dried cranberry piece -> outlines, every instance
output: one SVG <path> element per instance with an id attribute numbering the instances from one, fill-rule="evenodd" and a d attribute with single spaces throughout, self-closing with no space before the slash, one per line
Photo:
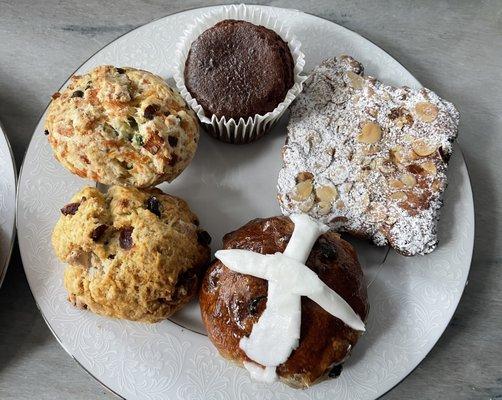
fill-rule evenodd
<path id="1" fill-rule="evenodd" d="M 92 240 L 95 241 L 95 242 L 99 240 L 106 231 L 108 227 L 106 224 L 103 224 L 98 226 L 92 231 L 91 236 Z"/>
<path id="2" fill-rule="evenodd" d="M 160 204 L 159 200 L 154 196 L 153 196 L 149 198 L 146 203 L 146 208 L 151 212 L 156 215 L 160 218 L 161 217 Z"/>
<path id="3" fill-rule="evenodd" d="M 80 205 L 80 203 L 78 202 L 76 203 L 70 203 L 66 205 L 61 209 L 61 213 L 66 216 L 67 215 L 74 215 L 77 211 Z"/>
<path id="4" fill-rule="evenodd" d="M 128 226 L 120 229 L 119 239 L 120 247 L 127 250 L 132 248 L 133 244 L 132 233 L 134 228 L 130 226 Z"/>
<path id="5" fill-rule="evenodd" d="M 149 104 L 144 110 L 144 117 L 149 120 L 152 120 L 157 112 L 160 108 L 159 106 L 154 104 Z"/>
<path id="6" fill-rule="evenodd" d="M 85 95 L 84 94 L 82 90 L 76 90 L 76 92 L 75 90 L 71 96 L 71 98 L 81 98 Z"/>
<path id="7" fill-rule="evenodd" d="M 206 246 L 210 245 L 212 239 L 211 238 L 211 237 L 207 231 L 198 231 L 197 234 L 198 243 L 204 246 Z"/>

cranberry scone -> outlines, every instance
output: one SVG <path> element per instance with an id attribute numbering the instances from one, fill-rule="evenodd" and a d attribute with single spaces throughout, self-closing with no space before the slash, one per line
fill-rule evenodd
<path id="1" fill-rule="evenodd" d="M 437 245 L 437 223 L 447 181 L 446 170 L 452 151 L 452 143 L 457 135 L 459 114 L 455 107 L 428 89 L 415 89 L 389 86 L 370 76 L 364 76 L 362 64 L 347 55 L 326 60 L 312 71 L 303 91 L 292 107 L 286 144 L 283 149 L 283 164 L 278 181 L 278 198 L 284 215 L 303 212 L 340 231 L 346 231 L 356 236 L 370 239 L 377 245 L 389 245 L 401 254 L 409 256 L 430 253 Z"/>
<path id="2" fill-rule="evenodd" d="M 167 318 L 190 301 L 197 294 L 199 278 L 210 259 L 209 234 L 200 228 L 198 219 L 184 200 L 167 194 L 158 189 L 142 189 L 113 186 L 104 193 L 93 187 L 86 187 L 73 196 L 70 202 L 61 209 L 61 215 L 54 229 L 52 242 L 55 253 L 60 260 L 67 264 L 64 275 L 64 283 L 70 302 L 78 308 L 87 309 L 97 314 L 117 318 L 153 323 Z"/>

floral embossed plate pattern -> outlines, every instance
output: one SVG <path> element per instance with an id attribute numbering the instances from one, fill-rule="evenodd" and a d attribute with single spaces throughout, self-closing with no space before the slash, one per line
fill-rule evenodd
<path id="1" fill-rule="evenodd" d="M 15 235 L 16 193 L 16 169 L 13 156 L 8 139 L 0 123 L 0 287 L 7 271 Z"/>
<path id="2" fill-rule="evenodd" d="M 440 227 L 440 246 L 432 253 L 424 257 L 406 258 L 365 243 L 355 242 L 367 277 L 371 309 L 366 331 L 338 379 L 325 381 L 307 390 L 294 390 L 280 383 L 266 385 L 251 381 L 246 371 L 223 360 L 205 336 L 196 301 L 167 321 L 152 325 L 109 319 L 73 308 L 67 300 L 62 283 L 63 266 L 53 255 L 50 242 L 51 233 L 61 208 L 76 191 L 89 182 L 73 176 L 55 161 L 43 132 L 43 118 L 36 129 L 25 159 L 19 186 L 18 215 L 19 240 L 26 274 L 34 296 L 49 326 L 64 348 L 90 373 L 115 393 L 129 399 L 319 399 L 323 398 L 352 399 L 375 399 L 397 384 L 425 357 L 446 327 L 458 303 L 467 279 L 473 247 L 474 223 L 472 196 L 468 173 L 458 145 L 450 163 L 448 187 Z M 285 117 L 273 131 L 259 142 L 243 146 L 227 145 L 202 134 L 199 148 L 192 164 L 173 183 L 160 186 L 166 191 L 185 198 L 200 218 L 202 224 L 213 236 L 213 251 L 219 248 L 223 234 L 239 227 L 252 218 L 280 214 L 276 198 L 276 182 L 281 163 L 280 151 L 285 138 Z M 307 71 L 323 59 L 341 53 L 351 54 L 367 67 L 367 71 L 390 83 L 419 87 L 419 82 L 402 66 L 381 49 L 353 32 L 326 20 L 297 11 L 266 7 L 266 11 L 287 22 L 302 43 Z M 178 13 L 142 26 L 111 43 L 88 60 L 77 72 L 84 72 L 99 64 L 110 64 L 147 69 L 168 79 L 172 77 L 174 47 L 183 30 L 198 16 L 213 8 L 205 8 Z"/>

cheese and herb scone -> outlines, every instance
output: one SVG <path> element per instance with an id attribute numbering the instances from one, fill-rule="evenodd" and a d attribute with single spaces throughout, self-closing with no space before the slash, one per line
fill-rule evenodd
<path id="1" fill-rule="evenodd" d="M 198 219 L 183 200 L 164 193 L 158 189 L 142 189 L 113 186 L 105 194 L 92 187 L 84 188 L 72 198 L 70 203 L 61 209 L 62 214 L 55 227 L 52 238 L 53 247 L 58 258 L 67 264 L 63 280 L 71 302 L 78 307 L 88 309 L 98 314 L 137 321 L 154 322 L 167 318 L 194 297 L 197 291 L 200 274 L 210 259 L 210 236 L 199 227 Z"/>
<path id="2" fill-rule="evenodd" d="M 91 179 L 103 184 L 142 187 L 154 186 L 164 181 L 171 181 L 183 171 L 193 158 L 198 142 L 198 123 L 194 113 L 187 107 L 182 97 L 161 78 L 148 72 L 132 68 L 118 68 L 111 66 L 100 66 L 83 75 L 72 77 L 68 86 L 63 90 L 54 94 L 48 112 L 45 124 L 45 131 L 56 157 L 67 169 L 81 177 Z"/>
<path id="3" fill-rule="evenodd" d="M 313 70 L 302 92 L 292 107 L 286 144 L 283 149 L 283 166 L 278 178 L 278 197 L 284 214 L 304 212 L 334 228 L 371 240 L 378 245 L 389 245 L 404 255 L 427 254 L 437 246 L 437 223 L 447 179 L 446 174 L 447 166 L 452 150 L 452 142 L 456 138 L 459 115 L 454 106 L 426 88 L 415 90 L 405 87 L 394 87 L 383 84 L 374 78 L 363 76 L 363 65 L 347 55 L 327 60 Z"/>

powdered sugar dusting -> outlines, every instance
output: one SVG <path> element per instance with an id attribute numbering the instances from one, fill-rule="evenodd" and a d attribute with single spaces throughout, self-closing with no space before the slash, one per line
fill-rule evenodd
<path id="1" fill-rule="evenodd" d="M 342 56 L 327 60 L 314 69 L 306 83 L 305 88 L 292 107 L 287 142 L 283 149 L 284 166 L 280 172 L 278 183 L 279 200 L 284 214 L 304 212 L 335 228 L 372 239 L 377 245 L 389 244 L 405 255 L 425 254 L 433 250 L 437 243 L 437 222 L 445 188 L 447 163 L 452 151 L 452 142 L 456 136 L 459 116 L 454 106 L 427 89 L 416 90 L 388 86 L 371 77 L 363 77 L 363 66 L 351 57 Z"/>

